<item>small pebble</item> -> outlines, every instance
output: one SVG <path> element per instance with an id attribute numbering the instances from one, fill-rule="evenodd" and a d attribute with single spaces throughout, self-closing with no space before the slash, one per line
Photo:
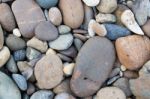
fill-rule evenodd
<path id="1" fill-rule="evenodd" d="M 27 82 L 25 78 L 23 78 L 25 77 L 19 74 L 12 74 L 12 77 L 20 89 L 23 91 L 27 90 Z"/>
<path id="2" fill-rule="evenodd" d="M 37 58 L 41 56 L 41 53 L 37 50 L 34 49 L 30 47 L 27 47 L 26 52 L 26 56 L 28 60 L 32 60 Z"/>
<path id="3" fill-rule="evenodd" d="M 21 61 L 25 60 L 26 56 L 26 51 L 23 49 L 19 50 L 18 50 L 13 53 L 14 60 L 17 61 Z"/>
<path id="4" fill-rule="evenodd" d="M 124 71 L 123 72 L 127 70 L 128 69 L 124 66 L 122 64 L 120 68 L 122 70 L 120 71 Z"/>
<path id="5" fill-rule="evenodd" d="M 64 64 L 64 66 L 63 71 L 66 76 L 71 76 L 72 75 L 75 64 L 76 63 L 70 63 L 68 64 Z"/>
<path id="6" fill-rule="evenodd" d="M 96 15 L 96 21 L 100 23 L 104 23 L 109 22 L 107 23 L 112 23 L 116 22 L 116 16 L 115 16 L 112 14 L 106 14 L 98 13 L 100 14 Z"/>
<path id="7" fill-rule="evenodd" d="M 46 53 L 46 55 L 53 54 L 55 55 L 56 53 L 56 51 L 52 50 L 54 49 L 49 48 Z"/>
<path id="8" fill-rule="evenodd" d="M 83 43 L 80 39 L 76 38 L 74 40 L 74 44 L 77 50 L 80 51 L 81 47 L 82 47 Z"/>
<path id="9" fill-rule="evenodd" d="M 84 3 L 88 6 L 92 7 L 97 6 L 100 2 L 100 0 L 93 0 L 95 1 L 87 0 L 83 0 Z"/>
<path id="10" fill-rule="evenodd" d="M 58 25 L 58 30 L 60 34 L 65 34 L 70 32 L 71 30 L 71 28 L 69 26 L 65 25 L 60 25 L 59 27 Z"/>
<path id="11" fill-rule="evenodd" d="M 18 28 L 14 28 L 16 29 L 13 29 L 13 34 L 18 37 L 21 37 L 21 34 Z"/>

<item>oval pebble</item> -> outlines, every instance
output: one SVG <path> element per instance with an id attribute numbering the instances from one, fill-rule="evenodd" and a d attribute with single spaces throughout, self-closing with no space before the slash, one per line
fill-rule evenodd
<path id="1" fill-rule="evenodd" d="M 37 3 L 42 7 L 48 9 L 51 7 L 56 6 L 56 5 L 58 2 L 58 0 L 36 0 Z"/>
<path id="2" fill-rule="evenodd" d="M 13 53 L 14 59 L 16 61 L 23 61 L 25 59 L 26 55 L 26 51 L 23 49 L 19 50 L 18 50 Z"/>
<path id="3" fill-rule="evenodd" d="M 12 74 L 12 77 L 20 89 L 23 91 L 27 90 L 27 82 L 25 78 L 23 78 L 25 77 L 19 74 Z"/>

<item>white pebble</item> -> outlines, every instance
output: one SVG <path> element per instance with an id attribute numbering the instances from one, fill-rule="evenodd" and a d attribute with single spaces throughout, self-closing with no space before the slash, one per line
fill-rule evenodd
<path id="1" fill-rule="evenodd" d="M 122 64 L 120 68 L 122 70 L 120 71 L 124 71 L 123 72 L 127 70 L 128 69 L 124 66 Z"/>
<path id="2" fill-rule="evenodd" d="M 100 0 L 83 0 L 83 1 L 86 5 L 91 7 L 96 6 L 100 3 Z"/>
<path id="3" fill-rule="evenodd" d="M 68 76 L 72 75 L 75 64 L 76 63 L 70 63 L 68 64 L 64 64 L 64 66 L 63 71 L 66 76 Z"/>
<path id="4" fill-rule="evenodd" d="M 21 34 L 19 29 L 17 28 L 16 27 L 13 31 L 13 34 L 18 37 L 21 37 Z"/>

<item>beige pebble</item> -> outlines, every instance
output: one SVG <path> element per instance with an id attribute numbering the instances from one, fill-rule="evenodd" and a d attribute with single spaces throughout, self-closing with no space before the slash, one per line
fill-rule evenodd
<path id="1" fill-rule="evenodd" d="M 124 66 L 122 64 L 120 68 L 121 70 L 122 71 L 126 71 L 128 69 Z"/>
<path id="2" fill-rule="evenodd" d="M 64 64 L 64 66 L 63 71 L 66 76 L 68 76 L 72 75 L 75 64 L 76 63 L 70 63 L 68 64 Z"/>
<path id="3" fill-rule="evenodd" d="M 46 55 L 52 54 L 56 55 L 56 51 L 50 48 L 49 48 L 46 53 Z"/>
<path id="4" fill-rule="evenodd" d="M 98 13 L 100 14 L 96 15 L 96 21 L 102 23 L 109 22 L 114 23 L 112 22 L 116 22 L 116 16 L 112 14 L 106 14 Z"/>

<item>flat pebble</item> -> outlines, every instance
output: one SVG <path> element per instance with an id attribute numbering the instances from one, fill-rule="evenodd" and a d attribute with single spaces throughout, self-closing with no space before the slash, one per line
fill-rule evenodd
<path id="1" fill-rule="evenodd" d="M 41 22 L 36 26 L 35 31 L 35 37 L 36 37 L 41 40 L 45 41 L 49 41 L 54 40 L 58 37 L 58 30 L 57 29 L 51 22 L 47 21 L 42 21 L 44 22 Z"/>
<path id="2" fill-rule="evenodd" d="M 23 78 L 25 77 L 19 74 L 12 74 L 12 77 L 20 89 L 23 91 L 27 90 L 27 82 L 25 78 Z"/>
<path id="3" fill-rule="evenodd" d="M 4 35 L 1 25 L 0 26 L 0 49 L 2 49 L 4 44 Z"/>
<path id="4" fill-rule="evenodd" d="M 115 61 L 115 53 L 113 44 L 107 39 L 103 37 L 101 37 L 95 36 L 97 37 L 90 38 L 83 46 L 79 52 L 76 61 L 76 65 L 74 69 L 73 75 L 71 79 L 70 85 L 72 90 L 77 96 L 82 97 L 86 97 L 94 94 L 102 85 L 109 76 L 110 71 L 111 72 L 113 65 Z M 98 75 L 101 77 L 97 78 L 97 76 Z M 106 45 L 108 46 L 105 46 Z"/>
<path id="5" fill-rule="evenodd" d="M 58 25 L 58 30 L 60 34 L 63 34 L 70 33 L 71 29 L 69 26 L 65 25 L 60 25 L 59 27 Z"/>
<path id="6" fill-rule="evenodd" d="M 69 48 L 72 44 L 73 42 L 73 38 L 72 34 L 63 34 L 65 35 L 60 35 L 56 40 L 52 41 L 49 42 L 49 44 L 50 48 L 58 50 L 65 50 Z"/>
<path id="7" fill-rule="evenodd" d="M 21 61 L 25 60 L 26 56 L 26 51 L 23 49 L 19 50 L 18 50 L 13 53 L 14 60 L 17 61 Z"/>
<path id="8" fill-rule="evenodd" d="M 37 3 L 42 7 L 46 9 L 50 9 L 49 8 L 57 5 L 58 1 L 59 0 L 36 0 Z"/>
<path id="9" fill-rule="evenodd" d="M 8 31 L 11 32 L 16 26 L 15 18 L 10 7 L 7 3 L 1 3 L 0 6 L 0 15 L 1 13 L 0 18 L 0 22 L 3 28 Z"/>
<path id="10" fill-rule="evenodd" d="M 18 71 L 17 65 L 12 55 L 11 55 L 7 63 L 6 62 L 6 67 L 9 71 L 13 73 L 17 73 Z"/>
<path id="11" fill-rule="evenodd" d="M 53 7 L 49 9 L 49 19 L 54 25 L 59 26 L 62 22 L 62 16 L 60 11 L 57 7 Z"/>
<path id="12" fill-rule="evenodd" d="M 95 99 L 126 99 L 126 97 L 123 91 L 120 89 L 116 87 L 105 87 L 101 89 L 100 88 L 100 92 L 99 90 L 98 92 Z"/>
<path id="13" fill-rule="evenodd" d="M 100 23 L 104 23 L 109 22 L 107 23 L 112 23 L 116 22 L 116 16 L 112 14 L 106 14 L 98 13 L 100 14 L 96 15 L 96 21 Z"/>
<path id="14" fill-rule="evenodd" d="M 0 82 L 1 82 L 0 87 L 0 95 L 1 99 L 21 99 L 21 93 L 16 85 L 9 76 L 4 73 L 0 71 L 0 79 L 1 77 Z"/>
<path id="15" fill-rule="evenodd" d="M 106 37 L 111 40 L 115 40 L 121 37 L 124 37 L 130 35 L 131 33 L 127 28 L 114 24 L 105 24 L 106 30 L 107 30 L 107 34 Z"/>
<path id="16" fill-rule="evenodd" d="M 98 8 L 99 12 L 106 13 L 111 13 L 116 10 L 117 6 L 117 0 L 101 0 L 98 6 L 97 5 L 97 10 Z"/>
<path id="17" fill-rule="evenodd" d="M 24 40 L 23 39 L 11 34 L 6 38 L 6 44 L 8 47 L 9 49 L 10 47 L 10 50 L 14 51 L 22 49 L 26 47 L 26 44 Z"/>
<path id="18" fill-rule="evenodd" d="M 91 7 L 96 6 L 100 3 L 100 0 L 93 0 L 95 1 L 87 0 L 83 0 L 83 1 L 86 5 Z"/>
<path id="19" fill-rule="evenodd" d="M 81 0 L 74 0 L 76 1 L 72 0 L 59 0 L 59 7 L 62 13 L 64 24 L 72 28 L 76 28 L 80 27 L 80 26 L 82 23 L 84 18 L 84 14 L 83 5 Z"/>
<path id="20" fill-rule="evenodd" d="M 34 73 L 37 81 L 37 83 L 40 89 L 51 89 L 58 85 L 62 80 L 63 78 L 63 68 L 61 59 L 56 55 L 50 54 L 49 55 L 43 56 L 37 63 L 34 69 Z"/>
<path id="21" fill-rule="evenodd" d="M 12 4 L 12 10 L 14 14 L 16 20 L 21 33 L 23 37 L 28 38 L 32 38 L 34 35 L 34 30 L 37 25 L 41 22 L 46 20 L 43 12 L 39 5 L 34 1 L 36 0 L 15 0 Z M 33 10 L 30 9 L 35 9 Z"/>
<path id="22" fill-rule="evenodd" d="M 28 41 L 27 42 L 27 46 L 34 48 L 42 52 L 42 53 L 47 51 L 48 47 L 47 42 L 42 41 L 38 39 L 35 37 L 34 37 Z"/>
<path id="23" fill-rule="evenodd" d="M 33 49 L 35 48 L 27 47 L 26 52 L 26 56 L 28 60 L 32 60 L 37 58 L 41 56 L 41 53 L 37 50 Z"/>
<path id="24" fill-rule="evenodd" d="M 0 68 L 4 66 L 9 59 L 10 57 L 10 53 L 9 49 L 5 46 L 0 50 Z"/>
<path id="25" fill-rule="evenodd" d="M 40 90 L 38 91 L 33 94 L 32 95 L 30 98 L 31 99 L 53 99 L 54 94 L 50 91 L 46 90 Z"/>
<path id="26" fill-rule="evenodd" d="M 119 59 L 123 66 L 124 65 L 127 69 L 132 70 L 136 70 L 140 68 L 149 58 L 150 54 L 150 41 L 148 37 L 144 36 L 134 35 L 130 35 L 132 36 L 122 37 L 118 39 L 117 40 L 115 46 L 116 44 L 116 48 Z"/>

